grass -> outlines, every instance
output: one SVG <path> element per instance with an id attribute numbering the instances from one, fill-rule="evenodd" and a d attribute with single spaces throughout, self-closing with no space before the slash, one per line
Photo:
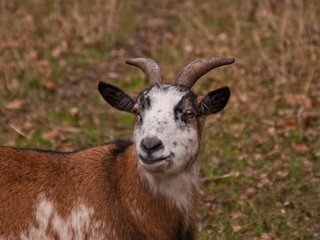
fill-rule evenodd
<path id="1" fill-rule="evenodd" d="M 199 230 L 198 239 L 320 239 L 319 201 L 320 187 L 320 72 L 318 67 L 320 56 L 320 4 L 315 0 L 275 1 L 271 0 L 257 1 L 181 1 L 165 0 L 157 3 L 152 1 L 129 1 L 122 3 L 110 0 L 82 2 L 76 1 L 66 1 L 42 2 L 31 0 L 26 3 L 0 0 L 0 144 L 21 147 L 32 147 L 67 151 L 85 148 L 120 138 L 132 139 L 132 117 L 112 109 L 103 102 L 97 91 L 97 81 L 108 81 L 128 91 L 137 93 L 146 87 L 143 73 L 124 64 L 124 60 L 129 57 L 150 57 L 159 62 L 166 82 L 172 82 L 179 70 L 194 59 L 205 56 L 232 56 L 237 59 L 234 65 L 215 70 L 201 79 L 193 88 L 196 93 L 204 94 L 209 90 L 227 85 L 231 88 L 232 96 L 228 105 L 222 113 L 207 119 L 201 154 L 202 200 L 199 216 Z"/>

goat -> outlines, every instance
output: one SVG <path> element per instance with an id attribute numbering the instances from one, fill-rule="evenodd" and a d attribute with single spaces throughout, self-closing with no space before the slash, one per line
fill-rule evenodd
<path id="1" fill-rule="evenodd" d="M 226 105 L 230 95 L 228 86 L 211 92 L 204 96 L 198 96 L 190 90 L 197 80 L 213 68 L 233 63 L 234 58 L 206 57 L 193 62 L 181 70 L 173 84 L 161 84 L 161 70 L 154 60 L 146 58 L 135 58 L 127 60 L 126 63 L 140 68 L 147 76 L 150 86 L 138 95 L 127 93 L 109 83 L 99 82 L 98 89 L 102 96 L 112 107 L 135 115 L 134 143 L 122 140 L 76 152 L 60 152 L 30 149 L 21 149 L 9 147 L 0 147 L 0 239 L 137 239 L 141 240 L 146 239 L 196 239 L 196 218 L 199 202 L 199 193 L 198 158 L 205 118 L 222 110 Z"/>

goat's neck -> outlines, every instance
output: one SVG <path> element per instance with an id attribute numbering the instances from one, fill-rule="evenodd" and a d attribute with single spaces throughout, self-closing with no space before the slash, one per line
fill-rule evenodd
<path id="1" fill-rule="evenodd" d="M 187 229 L 194 228 L 196 220 L 195 217 L 197 212 L 199 200 L 199 192 L 197 184 L 198 178 L 198 167 L 196 163 L 185 172 L 181 174 L 167 178 L 156 178 L 151 175 L 144 172 L 138 166 L 138 162 L 134 152 L 134 147 L 130 147 L 126 152 L 121 160 L 125 164 L 121 164 L 120 181 L 120 190 L 124 196 L 121 200 L 130 213 L 132 219 L 135 219 L 142 229 L 149 226 L 164 232 L 176 225 L 183 229 Z"/>
<path id="2" fill-rule="evenodd" d="M 198 167 L 195 162 L 189 169 L 183 172 L 173 176 L 159 177 L 153 175 L 147 172 L 140 168 L 139 170 L 140 178 L 144 181 L 146 181 L 151 192 L 155 197 L 160 196 L 166 199 L 167 202 L 177 207 L 181 212 L 188 213 L 194 204 L 195 197 L 197 197 L 199 192 L 198 187 Z"/>
<path id="3" fill-rule="evenodd" d="M 144 192 L 148 192 L 148 196 L 153 199 L 158 199 L 164 202 L 172 208 L 177 208 L 183 215 L 187 214 L 188 216 L 195 209 L 197 209 L 199 194 L 198 180 L 199 176 L 198 161 L 196 161 L 183 172 L 173 176 L 159 177 L 153 175 L 147 172 L 138 164 L 138 160 L 136 156 L 133 148 L 131 148 L 129 153 L 134 160 L 129 162 L 128 163 L 128 167 L 131 168 L 129 172 L 135 172 L 138 176 L 132 176 L 131 182 L 135 182 L 142 187 L 138 187 Z"/>

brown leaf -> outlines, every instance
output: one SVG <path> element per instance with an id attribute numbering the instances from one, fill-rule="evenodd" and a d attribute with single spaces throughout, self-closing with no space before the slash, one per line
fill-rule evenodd
<path id="1" fill-rule="evenodd" d="M 261 237 L 260 239 L 263 240 L 267 240 L 271 239 L 268 233 L 263 233 L 262 232 Z"/>
<path id="2" fill-rule="evenodd" d="M 302 161 L 303 166 L 308 167 L 313 167 L 314 163 L 306 159 Z"/>
<path id="3" fill-rule="evenodd" d="M 157 27 L 155 28 L 163 26 L 167 23 L 166 22 L 164 19 L 160 18 L 159 18 L 153 17 L 155 18 L 150 18 L 148 21 L 148 25 L 152 27 Z"/>
<path id="4" fill-rule="evenodd" d="M 37 65 L 40 67 L 48 67 L 50 64 L 48 60 L 39 60 L 38 62 L 37 60 Z"/>
<path id="5" fill-rule="evenodd" d="M 306 159 L 305 158 L 302 162 L 302 164 L 304 168 L 305 171 L 308 172 L 312 172 L 314 163 Z"/>
<path id="6" fill-rule="evenodd" d="M 271 183 L 268 177 L 268 173 L 263 173 L 261 174 L 260 174 L 259 178 L 260 180 L 258 184 L 257 185 L 258 188 L 262 188 L 263 186 L 268 185 Z"/>
<path id="7" fill-rule="evenodd" d="M 25 58 L 25 60 L 29 62 L 37 59 L 38 58 L 38 54 L 37 51 L 33 50 L 30 50 L 30 51 L 26 53 Z"/>
<path id="8" fill-rule="evenodd" d="M 10 110 L 16 110 L 20 109 L 25 102 L 25 100 L 23 99 L 16 99 L 14 100 L 8 104 L 7 104 L 6 108 Z"/>
<path id="9" fill-rule="evenodd" d="M 297 127 L 296 123 L 295 123 L 291 121 L 285 120 L 280 121 L 278 122 L 278 126 L 279 126 L 288 130 L 293 130 L 297 129 Z"/>
<path id="10" fill-rule="evenodd" d="M 27 132 L 29 132 L 35 128 L 36 127 L 35 124 L 32 123 L 27 121 L 27 123 L 26 121 L 23 125 L 23 130 Z"/>
<path id="11" fill-rule="evenodd" d="M 17 89 L 19 88 L 21 83 L 16 79 L 9 79 L 11 80 L 7 80 L 7 87 L 11 90 Z"/>
<path id="12" fill-rule="evenodd" d="M 233 211 L 231 214 L 232 219 L 235 220 L 233 219 L 243 218 L 247 216 L 243 213 L 239 211 Z"/>
<path id="13" fill-rule="evenodd" d="M 67 143 L 64 143 L 57 145 L 53 147 L 53 150 L 65 152 L 70 152 L 74 150 L 72 144 L 69 142 L 65 142 Z"/>
<path id="14" fill-rule="evenodd" d="M 69 114 L 74 118 L 78 116 L 79 110 L 77 107 L 73 107 L 69 110 Z"/>
<path id="15" fill-rule="evenodd" d="M 61 54 L 67 51 L 68 50 L 68 46 L 66 41 L 63 41 L 60 45 L 56 47 L 51 51 L 51 55 L 53 58 L 57 58 L 61 56 Z"/>
<path id="16" fill-rule="evenodd" d="M 212 211 L 213 207 L 213 204 L 209 202 L 208 202 L 204 204 L 204 207 L 207 212 L 208 212 Z"/>
<path id="17" fill-rule="evenodd" d="M 308 146 L 304 144 L 296 144 L 292 142 L 291 145 L 295 152 L 303 154 L 305 154 L 309 153 L 310 150 Z"/>
<path id="18" fill-rule="evenodd" d="M 255 133 L 252 135 L 252 139 L 255 145 L 261 145 L 265 143 L 266 141 L 266 139 L 262 138 L 259 134 Z"/>
<path id="19" fill-rule="evenodd" d="M 55 82 L 51 81 L 47 81 L 44 85 L 46 89 L 52 92 L 56 91 L 57 87 Z"/>
<path id="20" fill-rule="evenodd" d="M 289 105 L 296 106 L 300 106 L 302 105 L 308 108 L 310 108 L 312 106 L 312 102 L 310 98 L 305 95 L 299 94 L 289 94 L 288 96 L 287 94 L 286 100 Z"/>
<path id="21" fill-rule="evenodd" d="M 289 172 L 285 170 L 286 171 L 277 171 L 276 174 L 278 177 L 278 178 L 283 179 L 287 177 L 289 173 Z"/>
<path id="22" fill-rule="evenodd" d="M 243 199 L 248 199 L 252 198 L 255 194 L 256 193 L 256 189 L 252 187 L 250 187 L 246 189 L 243 193 L 240 198 Z"/>
<path id="23" fill-rule="evenodd" d="M 45 140 L 53 141 L 56 140 L 62 140 L 62 141 L 66 140 L 65 135 L 64 137 L 64 133 L 60 128 L 56 128 L 49 132 L 45 132 L 47 133 L 42 134 L 42 138 Z"/>
<path id="24" fill-rule="evenodd" d="M 241 226 L 237 225 L 233 225 L 232 227 L 232 231 L 235 232 L 237 232 L 241 230 L 243 228 Z"/>

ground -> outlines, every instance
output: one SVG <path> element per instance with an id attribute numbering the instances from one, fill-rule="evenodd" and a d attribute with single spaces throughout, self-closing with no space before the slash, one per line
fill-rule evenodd
<path id="1" fill-rule="evenodd" d="M 227 56 L 236 58 L 236 64 L 214 70 L 200 79 L 193 89 L 197 94 L 205 94 L 210 90 L 225 86 L 230 86 L 232 97 L 223 112 L 208 118 L 200 156 L 202 197 L 199 215 L 199 239 L 320 239 L 320 72 L 319 68 L 320 52 L 320 3 L 316 0 L 304 0 L 282 1 L 271 0 L 225 1 L 196 0 L 130 1 L 100 0 L 84 1 L 50 1 L 30 0 L 26 2 L 1 0 L 0 11 L 0 145 L 60 150 L 64 151 L 77 150 L 121 138 L 132 139 L 133 117 L 110 108 L 98 94 L 97 85 L 99 81 L 110 82 L 128 91 L 138 93 L 146 87 L 145 76 L 140 70 L 124 64 L 125 59 L 131 57 L 150 57 L 158 62 L 162 70 L 165 82 L 172 82 L 180 69 L 195 59 L 206 56 Z"/>

